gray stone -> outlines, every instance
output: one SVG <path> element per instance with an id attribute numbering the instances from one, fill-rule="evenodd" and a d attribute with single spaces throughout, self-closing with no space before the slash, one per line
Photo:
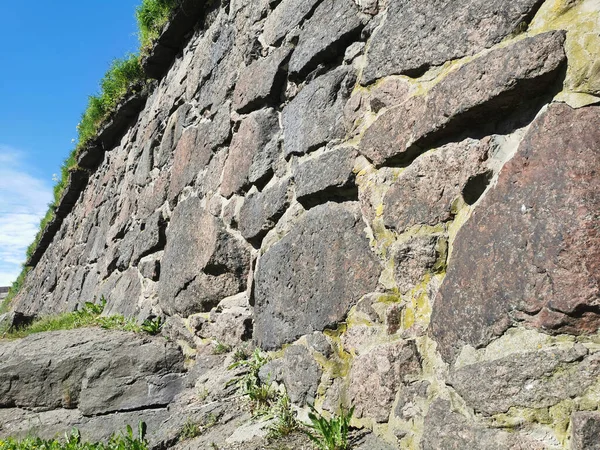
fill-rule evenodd
<path id="1" fill-rule="evenodd" d="M 447 240 L 439 235 L 419 236 L 414 236 L 394 244 L 391 249 L 391 256 L 394 262 L 394 277 L 398 288 L 403 295 L 415 287 L 423 278 L 425 274 L 435 272 L 446 268 L 447 244 Z"/>
<path id="2" fill-rule="evenodd" d="M 242 120 L 239 128 L 232 140 L 224 170 L 220 190 L 221 194 L 228 198 L 232 195 L 246 190 L 249 186 L 249 176 L 254 162 L 268 160 L 273 156 L 269 150 L 268 143 L 277 137 L 279 130 L 278 113 L 271 108 L 255 111 Z M 263 177 L 270 168 L 272 161 L 264 169 Z"/>
<path id="3" fill-rule="evenodd" d="M 508 449 L 531 450 L 543 450 L 547 448 L 544 443 L 535 441 L 519 434 L 485 428 L 470 421 L 465 417 L 451 410 L 450 402 L 438 398 L 431 405 L 425 419 L 423 435 L 419 447 L 424 450 L 479 450 L 483 449 L 490 450 L 504 450 Z"/>
<path id="4" fill-rule="evenodd" d="M 290 201 L 290 179 L 278 181 L 278 182 L 265 188 L 262 192 L 253 192 L 246 197 L 240 209 L 238 227 L 243 237 L 258 247 L 266 233 L 274 227 L 289 205 Z"/>
<path id="5" fill-rule="evenodd" d="M 302 89 L 298 95 L 283 109 L 282 118 L 284 133 L 284 153 L 286 157 L 294 154 L 301 155 L 317 148 L 326 142 L 343 137 L 345 133 L 343 113 L 343 109 L 351 89 L 347 77 L 349 73 L 347 67 L 341 67 L 317 78 Z"/>
<path id="6" fill-rule="evenodd" d="M 422 416 L 424 415 L 419 403 L 426 403 L 428 389 L 431 383 L 427 381 L 418 381 L 408 385 L 401 392 L 399 398 L 394 410 L 394 415 L 403 420 L 408 421 L 418 416 Z"/>
<path id="7" fill-rule="evenodd" d="M 208 311 L 222 299 L 245 289 L 247 275 L 249 268 L 249 255 L 246 249 L 231 235 L 226 230 L 221 221 L 206 211 L 197 197 L 191 197 L 180 203 L 174 211 L 167 233 L 167 243 L 161 265 L 161 281 L 159 289 L 159 299 L 161 307 L 169 314 L 189 315 L 198 312 Z"/>
<path id="8" fill-rule="evenodd" d="M 537 408 L 546 408 L 554 405 L 566 398 L 573 398 L 580 395 L 597 380 L 600 373 L 600 355 L 587 356 L 587 349 L 580 344 L 566 350 L 554 350 L 515 354 L 497 360 L 472 364 L 451 372 L 447 381 L 475 411 L 490 415 L 508 412 L 510 407 Z"/>
<path id="9" fill-rule="evenodd" d="M 371 432 L 356 446 L 356 450 L 394 450 L 398 448 L 388 443 L 383 441 Z"/>
<path id="10" fill-rule="evenodd" d="M 321 199 L 332 199 L 358 195 L 354 180 L 355 176 L 353 171 L 356 155 L 356 149 L 345 147 L 322 154 L 315 158 L 307 160 L 294 169 L 293 175 L 295 183 L 296 195 L 297 200 L 304 204 L 319 203 Z"/>
<path id="11" fill-rule="evenodd" d="M 264 29 L 262 36 L 262 40 L 266 46 L 270 46 L 277 43 L 288 33 L 302 21 L 314 8 L 321 0 L 283 0 L 268 17 L 265 22 Z"/>
<path id="12" fill-rule="evenodd" d="M 171 179 L 168 190 L 168 198 L 170 202 L 174 201 L 184 187 L 191 184 L 199 174 L 209 163 L 215 150 L 226 142 L 230 135 L 230 128 L 229 105 L 227 102 L 209 122 L 201 122 L 197 127 L 187 128 L 175 148 L 171 170 Z"/>
<path id="13" fill-rule="evenodd" d="M 143 221 L 140 227 L 140 231 L 135 240 L 131 261 L 132 265 L 137 266 L 141 258 L 147 255 L 154 253 L 163 249 L 165 244 L 165 231 L 167 224 L 166 220 L 162 211 L 158 211 Z"/>
<path id="14" fill-rule="evenodd" d="M 150 255 L 146 257 L 141 259 L 138 265 L 138 269 L 141 275 L 145 278 L 150 279 L 153 281 L 158 281 L 160 276 L 160 263 L 162 256 L 163 252 L 157 252 L 156 254 Z"/>
<path id="15" fill-rule="evenodd" d="M 600 441 L 597 436 L 600 436 L 600 413 L 596 412 L 583 411 L 579 412 L 574 412 L 571 417 L 571 450 L 600 450 Z"/>
<path id="16" fill-rule="evenodd" d="M 566 60 L 563 46 L 565 35 L 563 31 L 553 31 L 521 40 L 510 46 L 495 49 L 452 72 L 430 90 L 429 95 L 412 97 L 402 104 L 386 111 L 367 129 L 361 141 L 360 152 L 377 165 L 392 161 L 400 162 L 411 158 L 417 150 L 443 138 L 477 127 L 483 127 L 500 118 L 506 117 L 521 105 L 545 92 L 556 81 Z M 457 91 L 465 95 L 456 96 Z"/>
<path id="17" fill-rule="evenodd" d="M 354 359 L 350 373 L 349 396 L 351 404 L 355 406 L 355 417 L 360 418 L 368 417 L 380 423 L 387 421 L 392 411 L 392 406 L 397 392 L 410 377 L 415 377 L 421 370 L 418 354 L 414 342 L 404 341 L 398 341 L 393 343 L 378 346 Z"/>
<path id="18" fill-rule="evenodd" d="M 381 267 L 369 247 L 357 203 L 340 204 L 329 203 L 313 208 L 302 216 L 295 228 L 281 240 L 270 247 L 259 261 L 255 280 L 255 319 L 254 338 L 261 347 L 270 349 L 279 347 L 284 343 L 291 342 L 303 334 L 319 331 L 343 319 L 351 306 L 357 302 L 364 293 L 374 291 Z"/>
<path id="19" fill-rule="evenodd" d="M 0 406 L 13 407 L 51 409 L 79 407 L 85 416 L 120 410 L 131 410 L 145 407 L 162 406 L 168 404 L 180 390 L 183 367 L 183 357 L 173 345 L 160 338 L 153 339 L 129 333 L 103 330 L 94 328 L 36 334 L 18 341 L 4 342 L 0 345 L 0 355 L 3 363 L 0 369 Z"/>
<path id="20" fill-rule="evenodd" d="M 386 193 L 383 200 L 384 205 L 383 218 L 386 227 L 401 234 L 416 225 L 427 225 L 431 226 L 450 221 L 454 216 L 453 205 L 456 200 L 467 197 L 464 192 L 470 180 L 490 173 L 487 164 L 493 150 L 490 140 L 486 138 L 481 141 L 470 139 L 457 143 L 451 143 L 433 151 L 427 152 L 419 157 L 398 176 L 397 180 Z"/>
<path id="21" fill-rule="evenodd" d="M 312 17 L 303 24 L 298 43 L 290 60 L 289 69 L 292 74 L 304 74 L 311 70 L 320 63 L 326 63 L 344 51 L 345 47 L 356 37 L 360 34 L 362 24 L 358 16 L 358 10 L 353 0 L 324 0 L 317 7 Z"/>
<path id="22" fill-rule="evenodd" d="M 235 110 L 241 113 L 246 113 L 265 104 L 278 104 L 285 79 L 285 71 L 282 70 L 282 66 L 287 58 L 291 51 L 291 47 L 285 46 L 275 50 L 266 57 L 258 60 L 243 69 L 236 84 L 233 96 L 233 106 Z"/>
<path id="23" fill-rule="evenodd" d="M 333 349 L 332 345 L 326 336 L 321 332 L 314 332 L 307 336 L 307 343 L 310 348 L 315 351 L 320 353 L 328 359 L 333 353 Z"/>
<path id="24" fill-rule="evenodd" d="M 222 307 L 222 302 L 218 307 L 212 310 L 208 320 L 199 318 L 195 320 L 193 325 L 197 335 L 202 338 L 211 338 L 230 346 L 237 346 L 252 339 L 253 317 L 252 310 L 249 305 L 241 306 Z"/>
<path id="25" fill-rule="evenodd" d="M 578 334 L 595 333 L 600 323 L 597 307 L 600 290 L 598 277 L 600 256 L 600 235 L 596 226 L 599 205 L 600 181 L 596 175 L 599 169 L 600 127 L 590 125 L 600 123 L 600 107 L 588 107 L 575 110 L 564 104 L 553 104 L 531 126 L 522 141 L 516 154 L 502 169 L 496 184 L 480 201 L 477 207 L 454 241 L 447 275 L 436 298 L 432 314 L 431 331 L 445 360 L 451 362 L 464 343 L 476 348 L 483 347 L 513 325 L 524 324 L 541 329 L 546 333 L 565 333 Z"/>
<path id="26" fill-rule="evenodd" d="M 121 274 L 118 274 L 115 283 L 107 294 L 104 295 L 108 302 L 104 312 L 108 315 L 120 314 L 126 317 L 135 317 L 139 312 L 139 302 L 142 291 L 141 281 L 138 269 L 131 267 Z"/>
<path id="27" fill-rule="evenodd" d="M 489 48 L 517 29 L 521 22 L 530 19 L 541 3 L 539 0 L 518 0 L 507 3 L 499 0 L 461 0 L 457 1 L 441 0 L 432 1 L 428 0 L 409 1 L 405 0 L 390 0 L 387 4 L 386 16 L 381 26 L 374 33 L 369 43 L 368 62 L 363 74 L 363 83 L 368 84 L 384 76 L 395 74 L 419 75 L 431 66 L 440 65 L 447 61 L 474 54 L 485 48 Z"/>
<path id="28" fill-rule="evenodd" d="M 282 379 L 291 401 L 295 404 L 303 406 L 307 403 L 314 404 L 318 386 L 322 375 L 322 370 L 310 353 L 305 347 L 297 345 L 286 347 L 282 363 Z"/>

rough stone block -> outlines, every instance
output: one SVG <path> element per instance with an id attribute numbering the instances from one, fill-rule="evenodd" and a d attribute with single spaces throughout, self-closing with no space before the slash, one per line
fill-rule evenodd
<path id="1" fill-rule="evenodd" d="M 464 65 L 445 77 L 425 96 L 412 97 L 404 103 L 385 111 L 367 130 L 361 141 L 360 152 L 377 165 L 381 165 L 390 160 L 410 159 L 418 149 L 448 136 L 487 125 L 494 120 L 510 115 L 521 105 L 545 93 L 558 77 L 566 59 L 563 47 L 565 32 L 553 31 L 521 40 L 510 46 L 496 49 Z M 465 95 L 456 95 L 457 91 Z"/>
<path id="2" fill-rule="evenodd" d="M 464 343 L 477 348 L 484 346 L 514 324 L 523 323 L 550 333 L 556 332 L 582 334 L 597 331 L 600 321 L 597 305 L 600 294 L 600 234 L 597 227 L 597 212 L 600 208 L 600 182 L 597 175 L 600 165 L 600 107 L 588 107 L 575 110 L 564 104 L 553 104 L 531 125 L 516 154 L 501 170 L 497 183 L 481 200 L 470 219 L 460 230 L 454 242 L 448 271 L 434 304 L 431 329 L 445 360 L 452 361 Z"/>
<path id="3" fill-rule="evenodd" d="M 270 349 L 279 347 L 284 343 L 291 342 L 303 334 L 319 331 L 343 319 L 349 309 L 363 295 L 375 289 L 381 266 L 371 251 L 364 232 L 364 226 L 356 203 L 326 203 L 310 210 L 301 217 L 298 224 L 283 238 L 269 248 L 259 261 L 256 273 L 255 298 L 255 319 L 254 338 L 261 347 Z"/>
<path id="4" fill-rule="evenodd" d="M 335 139 L 342 138 L 345 133 L 343 109 L 351 88 L 347 86 L 348 67 L 340 67 L 328 73 L 317 78 L 302 89 L 298 95 L 283 109 L 282 117 L 284 132 L 284 151 L 286 158 L 294 154 L 301 155 L 317 148 L 323 144 Z"/>
<path id="5" fill-rule="evenodd" d="M 499 42 L 518 28 L 521 23 L 531 17 L 541 3 L 539 0 L 518 0 L 507 3 L 500 0 L 461 0 L 457 1 L 445 0 L 420 0 L 416 1 L 400 0 L 390 0 L 387 4 L 387 12 L 382 25 L 374 33 L 369 44 L 368 62 L 363 75 L 363 83 L 368 84 L 381 77 L 394 74 L 419 75 L 431 66 L 440 65 L 447 61 L 474 54 Z"/>

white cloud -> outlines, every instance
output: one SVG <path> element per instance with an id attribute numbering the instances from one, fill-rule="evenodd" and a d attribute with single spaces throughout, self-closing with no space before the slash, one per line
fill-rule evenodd
<path id="1" fill-rule="evenodd" d="M 40 219 L 45 215 L 49 203 L 52 199 L 52 189 L 48 183 L 30 174 L 31 171 L 24 159 L 22 153 L 9 147 L 0 145 L 0 286 L 9 286 L 21 271 L 20 265 L 24 262 L 26 249 L 33 240 L 38 230 Z"/>

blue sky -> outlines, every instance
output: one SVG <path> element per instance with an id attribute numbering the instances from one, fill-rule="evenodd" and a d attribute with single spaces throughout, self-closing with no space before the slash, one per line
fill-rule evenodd
<path id="1" fill-rule="evenodd" d="M 24 261 L 26 247 L 32 242 L 40 219 L 45 213 L 52 198 L 53 174 L 59 173 L 60 166 L 73 147 L 71 140 L 76 137 L 76 126 L 86 105 L 88 95 L 98 92 L 98 83 L 113 59 L 138 50 L 134 12 L 141 0 L 62 0 L 58 2 L 33 0 L 28 2 L 0 1 L 0 41 L 2 45 L 0 76 L 0 286 L 9 285 L 20 271 L 20 264 Z"/>

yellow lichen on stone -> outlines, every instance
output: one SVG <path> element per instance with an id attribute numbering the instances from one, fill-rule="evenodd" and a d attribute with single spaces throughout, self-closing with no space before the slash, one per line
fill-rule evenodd
<path id="1" fill-rule="evenodd" d="M 565 44 L 565 51 L 567 55 L 568 63 L 566 78 L 564 82 L 564 90 L 555 99 L 566 102 L 573 107 L 579 107 L 600 101 L 600 0 L 584 0 L 580 1 L 566 0 L 550 0 L 544 3 L 534 18 L 529 28 L 528 34 L 538 34 L 546 31 L 562 29 L 567 31 L 567 38 Z M 574 96 L 569 94 L 586 94 L 586 97 Z M 594 102 L 591 96 L 599 96 Z"/>

